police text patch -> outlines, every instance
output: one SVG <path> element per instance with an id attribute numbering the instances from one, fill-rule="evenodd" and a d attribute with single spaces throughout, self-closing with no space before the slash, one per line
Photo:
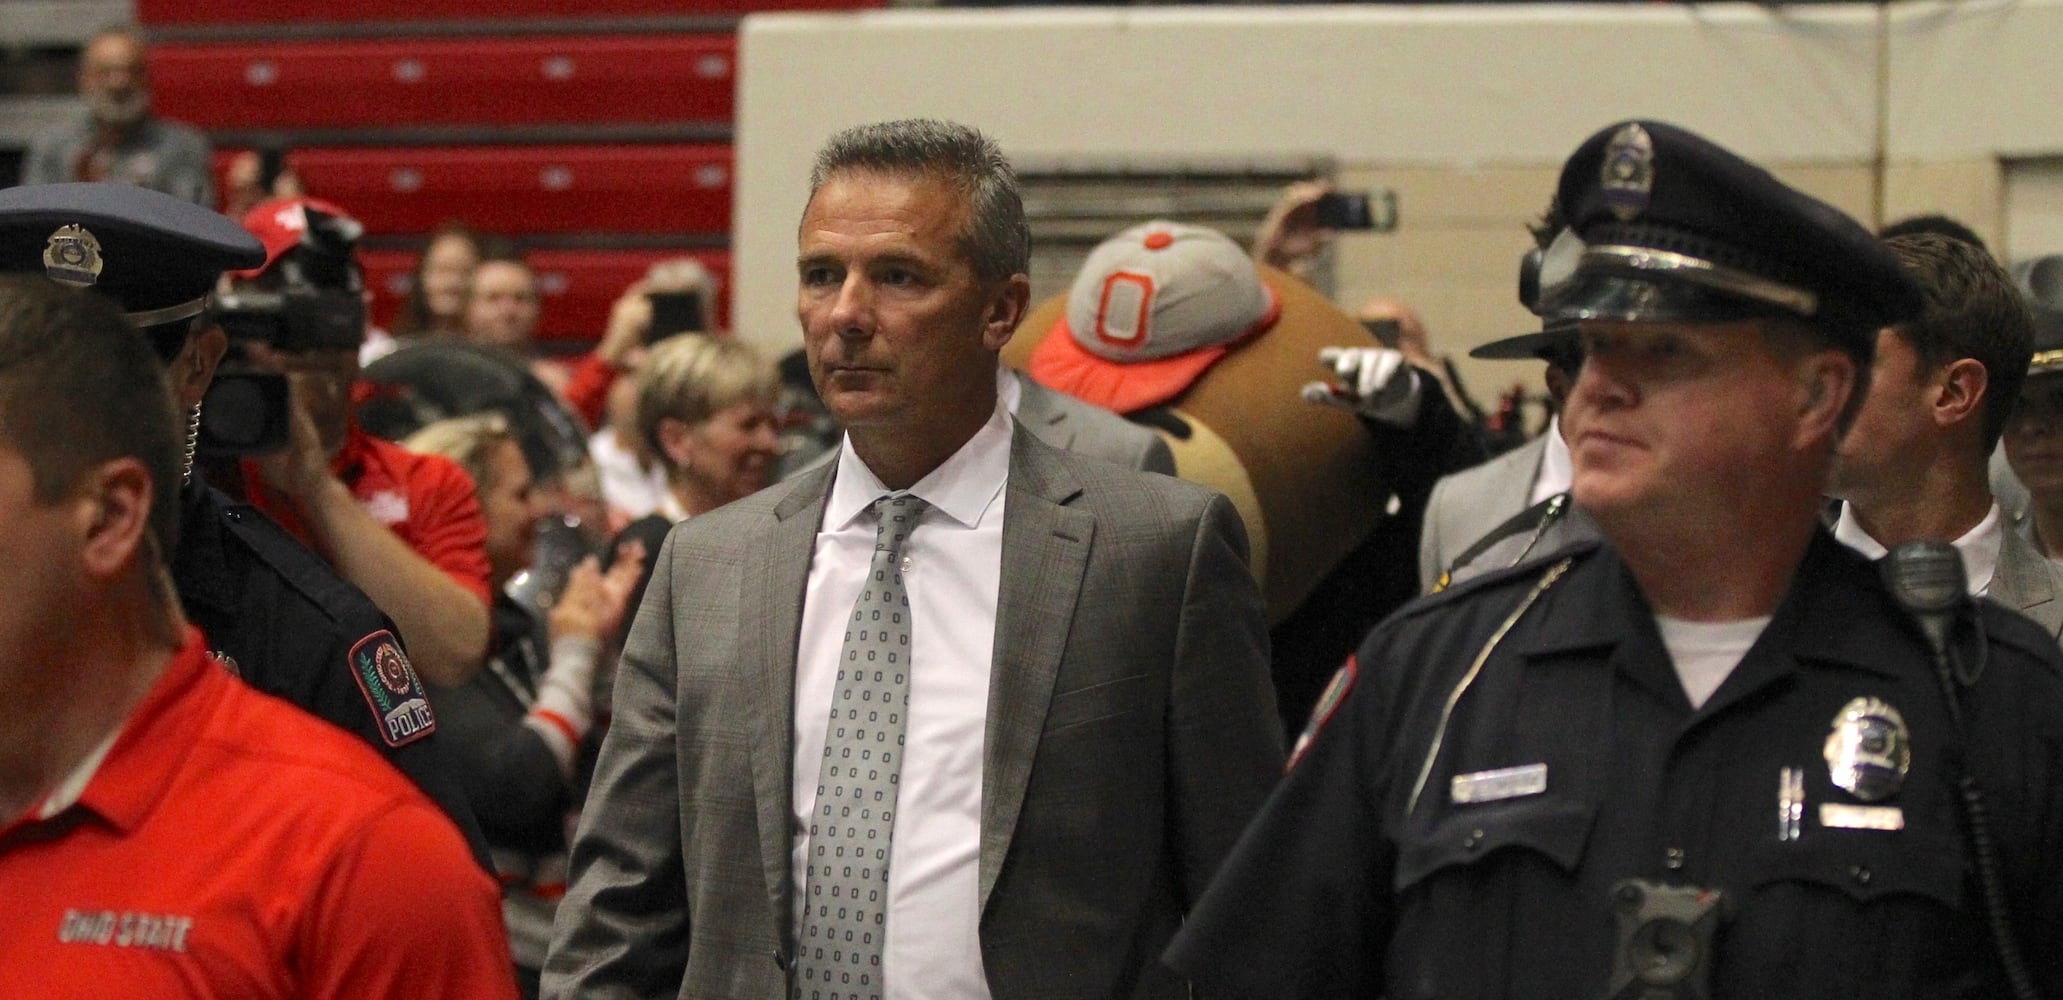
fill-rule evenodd
<path id="1" fill-rule="evenodd" d="M 435 720 L 421 684 L 395 636 L 390 631 L 380 630 L 366 636 L 353 646 L 348 658 L 352 674 L 366 698 L 383 741 L 390 747 L 400 747 L 429 735 L 435 730 Z"/>

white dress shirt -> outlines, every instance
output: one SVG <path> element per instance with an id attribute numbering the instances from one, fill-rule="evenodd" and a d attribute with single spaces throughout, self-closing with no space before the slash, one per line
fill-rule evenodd
<path id="1" fill-rule="evenodd" d="M 1558 414 L 1551 417 L 1549 425 L 1545 431 L 1546 445 L 1527 503 L 1529 507 L 1571 489 L 1573 476 L 1573 462 L 1569 447 L 1561 433 Z"/>
<path id="2" fill-rule="evenodd" d="M 1002 534 L 1013 425 L 1000 400 L 987 423 L 950 458 L 909 490 L 930 505 L 905 543 L 904 579 L 911 606 L 912 664 L 904 755 L 890 849 L 883 973 L 885 996 L 899 1000 L 985 1000 L 989 997 L 978 943 L 978 879 L 986 718 L 1000 585 Z M 841 447 L 808 578 L 797 661 L 792 772 L 794 913 L 801 914 L 808 869 L 808 830 L 847 617 L 866 578 L 875 547 L 876 520 L 864 512 L 888 490 L 854 452 L 849 436 Z"/>
<path id="3" fill-rule="evenodd" d="M 1999 505 L 1994 501 L 1986 515 L 1978 524 L 1952 543 L 1960 555 L 1964 565 L 1968 593 L 1973 596 L 1985 595 L 1995 575 L 2002 544 L 2003 522 Z M 1836 539 L 1871 560 L 1879 560 L 1888 554 L 1888 549 L 1867 533 L 1855 517 L 1850 503 L 1844 501 L 1834 531 Z"/>

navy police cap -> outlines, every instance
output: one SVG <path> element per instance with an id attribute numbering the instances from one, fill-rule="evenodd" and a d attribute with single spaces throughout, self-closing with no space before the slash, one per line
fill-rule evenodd
<path id="1" fill-rule="evenodd" d="M 91 288 L 114 299 L 140 329 L 199 315 L 223 271 L 257 266 L 265 261 L 265 250 L 256 237 L 222 214 L 161 192 L 123 184 L 99 182 L 23 186 L 0 190 L 0 272 L 42 274 L 63 284 Z"/>
<path id="2" fill-rule="evenodd" d="M 1575 323 L 1565 322 L 1544 323 L 1541 330 L 1511 336 L 1479 345 L 1469 352 L 1470 357 L 1482 359 L 1517 360 L 1533 358 L 1548 359 L 1565 344 L 1573 344 L 1575 337 Z M 1541 248 L 1527 250 L 1521 259 L 1518 283 L 1518 297 L 1520 304 L 1536 315 L 1540 315 L 1540 275 L 1544 254 Z"/>
<path id="3" fill-rule="evenodd" d="M 1502 338 L 1479 345 L 1468 352 L 1470 357 L 1488 360 L 1539 360 L 1552 361 L 1561 353 L 1576 350 L 1578 343 L 1577 326 L 1575 322 L 1559 322 L 1543 325 L 1543 329 Z"/>
<path id="4" fill-rule="evenodd" d="M 2063 255 L 2048 255 L 2018 262 L 2009 271 L 2029 306 L 2034 320 L 2033 344 L 2029 375 L 2042 375 L 2063 371 Z"/>
<path id="5" fill-rule="evenodd" d="M 1869 351 L 1877 330 L 1918 316 L 1923 306 L 1921 291 L 1873 234 L 1839 210 L 1783 184 L 1766 171 L 1697 135 L 1660 121 L 1626 121 L 1607 127 L 1584 142 L 1564 165 L 1557 194 L 1571 228 L 1546 250 L 1541 267 L 1541 316 L 1550 322 L 1594 319 L 1678 322 L 1719 322 L 1773 314 L 1804 319 L 1842 342 Z"/>

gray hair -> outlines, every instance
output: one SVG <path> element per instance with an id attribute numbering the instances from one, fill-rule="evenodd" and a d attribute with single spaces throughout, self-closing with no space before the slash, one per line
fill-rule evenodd
<path id="1" fill-rule="evenodd" d="M 965 197 L 971 211 L 968 229 L 959 242 L 976 275 L 985 280 L 1000 280 L 1029 271 L 1030 235 L 1014 171 L 998 145 L 980 132 L 962 124 L 928 119 L 909 119 L 851 127 L 834 135 L 818 153 L 810 178 L 810 197 L 833 176 L 848 172 L 874 172 L 901 177 L 930 177 L 948 183 Z"/>

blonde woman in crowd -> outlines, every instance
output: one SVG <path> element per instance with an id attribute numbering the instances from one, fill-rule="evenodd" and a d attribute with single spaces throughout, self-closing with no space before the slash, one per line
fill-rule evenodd
<path id="1" fill-rule="evenodd" d="M 700 334 L 684 334 L 661 341 L 647 351 L 638 369 L 634 424 L 641 442 L 665 472 L 667 488 L 656 513 L 632 522 L 619 537 L 618 548 L 632 540 L 643 543 L 648 575 L 667 531 L 673 524 L 744 497 L 766 486 L 780 453 L 776 405 L 781 387 L 776 367 L 742 342 Z"/>

